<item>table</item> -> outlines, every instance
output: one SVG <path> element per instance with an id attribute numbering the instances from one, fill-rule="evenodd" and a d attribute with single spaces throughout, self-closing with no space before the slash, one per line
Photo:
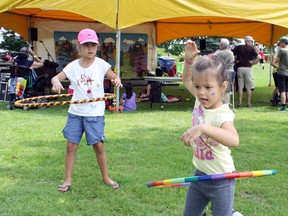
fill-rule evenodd
<path id="1" fill-rule="evenodd" d="M 143 78 L 148 81 L 156 81 L 166 84 L 164 83 L 169 83 L 182 82 L 182 78 L 180 77 L 162 77 L 148 76 L 144 76 Z"/>
<path id="2" fill-rule="evenodd" d="M 162 90 L 162 86 L 170 85 L 174 83 L 181 82 L 182 82 L 182 78 L 180 77 L 164 77 L 148 76 L 144 76 L 143 78 L 148 81 L 152 81 L 160 83 L 161 87 L 161 92 Z M 160 100 L 161 111 L 162 110 L 164 109 L 162 102 L 162 100 Z M 152 108 L 152 105 L 154 101 L 152 97 L 150 108 Z"/>
<path id="3" fill-rule="evenodd" d="M 0 101 L 7 101 L 9 100 L 8 93 L 8 80 L 9 80 L 11 76 L 11 72 L 10 69 L 11 63 L 5 63 L 1 62 L 0 65 Z"/>

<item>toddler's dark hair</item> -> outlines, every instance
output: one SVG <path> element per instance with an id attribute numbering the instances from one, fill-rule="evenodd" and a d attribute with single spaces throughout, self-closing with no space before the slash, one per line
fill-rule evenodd
<path id="1" fill-rule="evenodd" d="M 216 78 L 220 86 L 224 81 L 228 81 L 228 73 L 224 62 L 220 59 L 212 55 L 207 55 L 199 58 L 193 66 L 192 78 L 197 73 L 201 73 L 209 69 L 210 69 L 214 72 L 210 75 L 217 77 Z"/>
<path id="2" fill-rule="evenodd" d="M 133 86 L 129 81 L 128 84 L 127 82 L 125 86 L 126 98 L 128 99 L 132 97 L 133 91 Z"/>
<path id="3" fill-rule="evenodd" d="M 196 73 L 198 73 L 200 74 L 209 70 L 211 71 L 211 73 L 206 75 L 215 77 L 220 87 L 225 81 L 229 82 L 228 73 L 224 62 L 220 59 L 212 55 L 208 55 L 206 56 L 200 57 L 193 66 L 192 75 L 192 80 Z M 229 98 L 229 94 L 226 88 L 226 92 L 223 95 L 222 99 L 223 103 L 229 103 L 230 99 Z"/>

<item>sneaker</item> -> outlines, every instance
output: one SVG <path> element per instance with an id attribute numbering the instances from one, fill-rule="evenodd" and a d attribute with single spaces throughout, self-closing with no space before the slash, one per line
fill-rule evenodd
<path id="1" fill-rule="evenodd" d="M 243 216 L 241 212 L 240 214 L 240 212 L 235 210 L 236 209 L 232 209 L 232 216 Z"/>
<path id="2" fill-rule="evenodd" d="M 286 107 L 280 107 L 282 108 L 278 108 L 278 111 L 286 111 Z"/>

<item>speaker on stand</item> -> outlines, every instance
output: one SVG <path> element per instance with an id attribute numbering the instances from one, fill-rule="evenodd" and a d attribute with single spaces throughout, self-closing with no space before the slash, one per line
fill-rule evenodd
<path id="1" fill-rule="evenodd" d="M 33 42 L 36 41 L 38 41 L 38 29 L 36 28 L 29 28 L 29 41 L 31 41 L 33 47 Z"/>
<path id="2" fill-rule="evenodd" d="M 200 39 L 200 51 L 206 50 L 206 39 Z"/>

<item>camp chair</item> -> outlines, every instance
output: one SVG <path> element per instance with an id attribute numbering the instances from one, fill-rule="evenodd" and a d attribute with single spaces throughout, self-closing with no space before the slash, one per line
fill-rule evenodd
<path id="1" fill-rule="evenodd" d="M 10 71 L 11 75 L 9 80 L 8 83 L 8 88 L 7 90 L 9 98 L 9 104 L 7 107 L 7 109 L 14 109 L 14 104 L 17 99 L 19 99 L 16 93 L 18 78 L 26 77 L 30 75 L 31 75 L 31 71 L 29 67 L 25 67 L 21 66 L 11 65 L 10 67 Z M 25 80 L 25 85 L 21 86 L 21 91 L 19 92 L 18 90 L 19 96 L 21 92 L 22 97 L 24 94 L 24 90 L 26 90 L 26 79 L 23 79 L 24 82 Z M 20 84 L 19 87 L 20 89 Z"/>
<path id="2" fill-rule="evenodd" d="M 235 103 L 234 89 L 234 85 L 235 81 L 236 73 L 235 71 L 228 71 L 229 81 L 227 90 L 229 95 L 229 106 L 231 106 L 233 111 L 234 111 Z M 232 99 L 231 97 L 232 95 Z"/>
<path id="3" fill-rule="evenodd" d="M 107 78 L 105 78 L 104 81 L 103 85 L 104 87 L 104 93 L 113 93 L 113 86 L 111 80 Z M 107 110 L 108 109 L 110 105 L 111 107 L 113 104 L 113 99 L 110 100 L 106 100 L 105 102 L 105 106 Z"/>
<path id="4" fill-rule="evenodd" d="M 162 87 L 161 83 L 156 81 L 152 81 L 150 82 L 150 86 L 151 86 L 149 99 L 150 103 L 150 108 L 152 108 L 153 103 L 160 103 L 161 109 L 163 109 L 162 101 L 161 97 Z"/>

